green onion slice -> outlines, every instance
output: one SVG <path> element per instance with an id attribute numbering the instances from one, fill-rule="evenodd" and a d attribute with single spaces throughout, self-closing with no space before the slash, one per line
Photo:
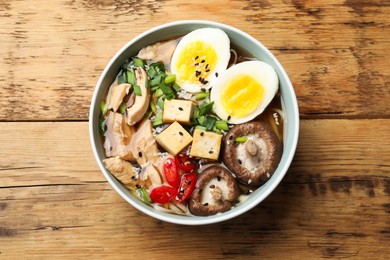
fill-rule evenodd
<path id="1" fill-rule="evenodd" d="M 247 137 L 241 136 L 238 137 L 234 140 L 238 143 L 243 143 L 247 141 Z"/>
<path id="2" fill-rule="evenodd" d="M 136 189 L 136 192 L 139 197 L 145 204 L 150 205 L 151 203 L 152 202 L 150 197 L 147 191 L 144 187 L 143 187 Z"/>
<path id="3" fill-rule="evenodd" d="M 142 96 L 142 93 L 139 85 L 135 84 L 134 87 L 134 91 L 135 95 L 140 96 Z"/>

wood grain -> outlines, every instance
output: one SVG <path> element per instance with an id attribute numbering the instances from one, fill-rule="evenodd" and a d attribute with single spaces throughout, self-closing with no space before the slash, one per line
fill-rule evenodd
<path id="1" fill-rule="evenodd" d="M 86 122 L 0 122 L 0 141 L 6 149 L 0 149 L 0 254 L 3 259 L 18 259 L 28 255 L 34 258 L 51 257 L 76 258 L 124 257 L 134 259 L 162 256 L 172 259 L 192 259 L 196 256 L 213 259 L 257 259 L 261 258 L 284 259 L 296 258 L 307 259 L 329 258 L 386 259 L 390 252 L 390 203 L 390 143 L 385 141 L 390 139 L 390 120 L 303 120 L 297 153 L 288 174 L 277 189 L 262 203 L 246 214 L 224 223 L 198 227 L 179 226 L 155 220 L 139 212 L 120 198 L 104 179 L 98 169 L 91 152 Z"/>
<path id="2" fill-rule="evenodd" d="M 2 61 L 0 68 L 0 121 L 37 120 L 86 120 L 93 90 L 99 76 L 110 59 L 123 45 L 138 34 L 154 26 L 167 22 L 184 19 L 207 19 L 230 24 L 251 34 L 272 50 L 285 67 L 294 84 L 303 118 L 390 118 L 387 102 L 390 98 L 390 75 L 388 50 L 390 46 L 390 6 L 387 1 L 375 0 L 342 1 L 338 0 L 312 1 L 268 1 L 238 0 L 203 2 L 165 0 L 161 1 L 145 0 L 123 1 L 105 0 L 101 1 L 83 0 L 34 1 L 32 6 L 21 0 L 10 1 L 4 0 L 0 2 L 0 57 Z"/>

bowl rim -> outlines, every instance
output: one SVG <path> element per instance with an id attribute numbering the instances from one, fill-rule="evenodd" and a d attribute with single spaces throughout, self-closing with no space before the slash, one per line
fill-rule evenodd
<path id="1" fill-rule="evenodd" d="M 101 171 L 106 179 L 118 194 L 135 208 L 152 217 L 170 223 L 186 225 L 202 225 L 222 222 L 238 216 L 248 211 L 260 203 L 274 191 L 286 174 L 290 166 L 296 151 L 299 133 L 299 113 L 298 104 L 295 92 L 291 82 L 287 74 L 282 66 L 276 58 L 262 43 L 252 36 L 241 30 L 229 25 L 217 22 L 206 20 L 180 20 L 159 25 L 143 32 L 138 35 L 125 44 L 122 48 L 118 50 L 105 67 L 98 80 L 93 93 L 89 114 L 89 132 L 92 149 L 95 159 Z M 232 209 L 226 212 L 206 217 L 200 217 L 196 216 L 192 217 L 176 215 L 171 213 L 157 212 L 151 207 L 139 201 L 138 199 L 129 197 L 129 192 L 124 191 L 124 188 L 119 187 L 119 183 L 105 168 L 99 156 L 97 149 L 98 144 L 95 140 L 99 138 L 94 126 L 96 122 L 95 112 L 96 108 L 101 102 L 97 103 L 98 93 L 107 74 L 111 67 L 115 62 L 129 47 L 146 36 L 166 28 L 187 25 L 199 25 L 199 28 L 209 26 L 228 30 L 236 33 L 259 46 L 268 58 L 270 58 L 278 68 L 278 74 L 279 78 L 283 78 L 287 86 L 288 95 L 291 105 L 290 109 L 292 109 L 293 118 L 291 118 L 288 126 L 292 125 L 291 148 L 288 153 L 283 152 L 282 159 L 286 156 L 284 164 L 277 167 L 280 174 L 272 176 L 273 182 L 269 184 L 270 187 L 250 201 L 241 204 L 240 210 Z"/>

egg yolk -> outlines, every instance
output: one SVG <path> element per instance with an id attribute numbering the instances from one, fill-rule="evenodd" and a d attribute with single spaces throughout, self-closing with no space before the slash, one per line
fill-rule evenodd
<path id="1" fill-rule="evenodd" d="M 244 117 L 250 114 L 255 111 L 262 101 L 264 94 L 264 89 L 255 79 L 248 75 L 238 75 L 231 79 L 229 83 L 221 90 L 221 103 L 225 111 L 227 111 L 230 116 L 239 118 Z"/>
<path id="2" fill-rule="evenodd" d="M 198 41 L 194 41 L 196 42 L 191 42 L 184 46 L 178 56 L 178 60 L 175 68 L 178 75 L 177 75 L 180 80 L 192 83 L 199 82 L 206 84 L 205 80 L 214 69 L 215 65 L 217 61 L 217 54 L 212 46 L 204 42 Z"/>

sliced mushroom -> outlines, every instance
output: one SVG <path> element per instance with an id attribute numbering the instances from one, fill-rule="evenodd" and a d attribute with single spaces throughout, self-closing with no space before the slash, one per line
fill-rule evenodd
<path id="1" fill-rule="evenodd" d="M 277 136 L 269 125 L 269 124 L 263 121 L 255 121 L 234 126 L 224 138 L 223 161 L 228 168 L 235 174 L 237 179 L 241 182 L 253 186 L 258 186 L 268 180 L 276 169 L 280 161 L 282 153 L 282 145 Z M 238 143 L 234 140 L 238 137 L 246 137 L 247 141 L 242 143 Z"/>
<path id="2" fill-rule="evenodd" d="M 123 84 L 116 84 L 111 86 L 106 99 L 107 108 L 109 109 L 113 109 L 115 113 L 119 108 L 123 101 L 124 97 L 128 94 L 131 87 L 131 84 L 125 83 L 121 83 Z"/>
<path id="3" fill-rule="evenodd" d="M 237 201 L 239 194 L 239 190 L 235 179 L 225 168 L 218 166 L 210 166 L 199 175 L 195 188 L 189 200 L 189 209 L 192 214 L 199 216 L 205 216 L 212 215 L 229 210 L 235 201 Z"/>
<path id="4" fill-rule="evenodd" d="M 117 157 L 113 157 L 105 159 L 104 158 L 103 162 L 105 166 L 114 176 L 117 179 L 127 187 L 131 189 L 134 189 L 136 185 L 144 185 L 143 181 L 134 174 L 133 169 L 134 166 L 129 162 L 121 159 Z"/>
<path id="5" fill-rule="evenodd" d="M 106 123 L 107 129 L 104 135 L 105 137 L 104 147 L 106 152 L 106 157 L 112 157 L 117 156 L 122 159 L 127 160 L 134 161 L 135 159 L 130 149 L 130 142 L 135 131 L 135 126 L 130 126 L 126 124 L 124 116 L 122 114 L 114 112 L 110 112 L 106 119 Z"/>
<path id="6" fill-rule="evenodd" d="M 158 61 L 162 61 L 165 65 L 170 64 L 171 58 L 173 53 L 176 48 L 178 41 L 176 40 L 169 40 L 171 41 L 159 42 L 158 42 L 152 45 L 150 45 L 140 50 L 140 51 L 137 56 L 142 59 Z"/>
<path id="7" fill-rule="evenodd" d="M 141 92 L 141 96 L 135 96 L 134 104 L 130 107 L 126 109 L 126 113 L 127 115 L 126 120 L 127 124 L 132 125 L 136 124 L 136 123 L 142 119 L 148 108 L 150 99 L 150 90 L 148 86 L 148 80 L 147 75 L 144 69 L 139 67 L 135 68 L 136 83 L 140 88 Z"/>

